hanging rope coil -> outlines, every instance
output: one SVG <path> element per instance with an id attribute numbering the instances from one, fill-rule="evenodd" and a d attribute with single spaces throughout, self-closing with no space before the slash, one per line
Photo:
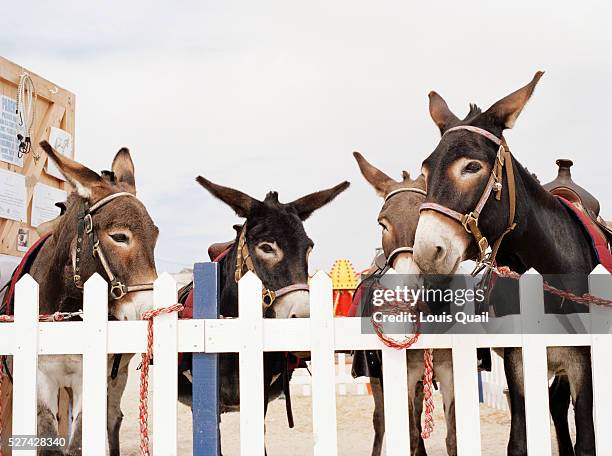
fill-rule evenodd
<path id="1" fill-rule="evenodd" d="M 35 124 L 37 95 L 33 81 L 29 74 L 24 72 L 20 77 L 17 90 L 16 112 L 17 118 L 17 138 L 19 142 L 18 152 L 19 159 L 32 150 L 32 130 Z M 35 154 L 34 158 L 36 162 L 39 156 Z"/>

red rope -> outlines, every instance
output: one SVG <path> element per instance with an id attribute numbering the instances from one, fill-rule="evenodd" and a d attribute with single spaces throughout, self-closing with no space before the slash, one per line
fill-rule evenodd
<path id="1" fill-rule="evenodd" d="M 561 298 L 570 300 L 577 303 L 586 305 L 593 304 L 604 306 L 612 307 L 612 300 L 605 299 L 600 297 L 594 296 L 588 293 L 581 295 L 577 295 L 571 292 L 556 288 L 544 281 L 543 284 L 543 289 L 550 294 L 561 297 Z M 521 276 L 516 272 L 512 271 L 508 266 L 503 266 L 495 269 L 495 271 L 500 277 L 509 278 L 516 280 L 519 280 Z"/>
<path id="2" fill-rule="evenodd" d="M 433 399 L 433 349 L 424 349 L 424 369 L 423 384 L 425 412 L 424 424 L 421 436 L 424 439 L 429 438 L 433 432 L 434 426 L 433 414 L 435 407 Z M 406 336 L 402 341 L 398 341 L 384 334 L 382 326 L 371 317 L 371 321 L 378 337 L 386 346 L 399 350 L 403 350 L 409 348 L 418 341 L 420 334 L 420 319 L 416 319 L 414 335 Z"/>
<path id="3" fill-rule="evenodd" d="M 425 415 L 424 423 L 421 435 L 422 439 L 428 439 L 433 432 L 434 428 L 433 411 L 434 413 L 433 388 L 433 349 L 424 349 L 424 372 L 423 383 L 424 393 Z"/>
<path id="4" fill-rule="evenodd" d="M 139 416 L 140 438 L 140 451 L 142 456 L 150 456 L 148 428 L 148 383 L 149 367 L 153 354 L 153 318 L 162 314 L 167 314 L 180 311 L 184 308 L 182 304 L 174 304 L 168 307 L 155 309 L 148 311 L 143 314 L 142 319 L 148 321 L 147 336 L 147 352 L 142 354 L 142 361 L 140 381 L 140 397 Z"/>

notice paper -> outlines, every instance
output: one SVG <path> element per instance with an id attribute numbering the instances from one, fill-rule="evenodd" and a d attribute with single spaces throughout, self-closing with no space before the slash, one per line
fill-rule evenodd
<path id="1" fill-rule="evenodd" d="M 16 100 L 4 95 L 0 97 L 0 160 L 22 167 L 23 165 L 23 157 L 18 157 L 18 152 L 19 142 L 17 138 L 17 125 Z"/>
<path id="2" fill-rule="evenodd" d="M 26 183 L 25 176 L 20 174 L 0 169 L 0 218 L 9 219 L 24 222 L 26 221 Z"/>
<path id="3" fill-rule="evenodd" d="M 62 155 L 71 158 L 73 157 L 72 148 L 72 138 L 71 134 L 57 127 L 51 127 L 49 137 L 49 142 L 56 151 Z M 65 181 L 65 178 L 53 160 L 49 159 L 48 158 L 46 166 L 46 173 L 57 178 Z"/>
<path id="4" fill-rule="evenodd" d="M 65 202 L 67 198 L 67 192 L 63 190 L 40 183 L 37 183 L 34 188 L 32 201 L 31 220 L 31 225 L 36 227 L 45 222 L 53 219 L 60 215 L 60 208 L 54 205 L 58 202 Z"/>

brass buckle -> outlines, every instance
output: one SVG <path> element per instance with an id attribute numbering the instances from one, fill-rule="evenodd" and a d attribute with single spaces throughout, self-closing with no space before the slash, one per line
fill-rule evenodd
<path id="1" fill-rule="evenodd" d="M 486 237 L 483 236 L 478 242 L 478 246 L 482 255 L 483 252 L 485 252 L 489 245 L 487 240 Z"/>
<path id="2" fill-rule="evenodd" d="M 266 288 L 262 290 L 262 301 L 264 305 L 265 309 L 271 306 L 276 298 L 276 296 L 275 292 Z"/>
<path id="3" fill-rule="evenodd" d="M 93 222 L 92 217 L 90 213 L 87 213 L 84 218 L 85 230 L 86 233 L 89 234 L 92 232 L 93 228 Z"/>
<path id="4" fill-rule="evenodd" d="M 473 234 L 471 230 L 468 227 L 468 221 L 473 220 L 477 226 L 478 222 L 478 216 L 475 216 L 473 211 L 469 213 L 464 215 L 462 221 L 461 220 L 462 225 L 467 233 L 472 234 Z"/>
<path id="5" fill-rule="evenodd" d="M 125 290 L 125 286 L 120 282 L 113 282 L 111 285 L 110 294 L 114 300 L 118 300 L 125 296 L 127 293 Z"/>
<path id="6" fill-rule="evenodd" d="M 94 244 L 92 248 L 92 252 L 94 257 L 98 255 L 98 254 L 100 243 L 99 238 Z"/>
<path id="7" fill-rule="evenodd" d="M 75 274 L 74 276 L 73 274 L 73 279 L 74 283 L 77 288 L 82 288 L 81 276 L 77 274 Z"/>

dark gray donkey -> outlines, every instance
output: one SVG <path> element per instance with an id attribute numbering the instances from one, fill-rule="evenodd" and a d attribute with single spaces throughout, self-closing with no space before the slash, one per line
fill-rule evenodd
<path id="1" fill-rule="evenodd" d="M 237 234 L 234 242 L 228 245 L 229 250 L 219 262 L 220 278 L 220 313 L 225 317 L 238 317 L 238 291 L 237 280 L 249 270 L 255 273 L 263 283 L 262 314 L 268 318 L 290 318 L 309 317 L 308 258 L 314 244 L 305 231 L 303 223 L 313 212 L 331 201 L 349 186 L 349 182 L 343 182 L 334 187 L 313 193 L 289 203 L 280 203 L 276 192 L 269 192 L 262 202 L 237 190 L 216 184 L 199 176 L 196 180 L 213 195 L 227 204 L 241 217 L 245 219 L 244 223 L 236 228 Z M 287 389 L 292 372 L 286 353 L 266 352 L 264 356 L 264 389 L 265 411 L 269 402 L 278 397 L 283 390 Z M 238 411 L 240 402 L 239 387 L 238 354 L 220 354 L 220 375 L 221 379 L 220 412 Z M 180 400 L 191 404 L 191 386 L 184 375 L 179 374 Z M 183 290 L 178 294 L 186 295 Z"/>

